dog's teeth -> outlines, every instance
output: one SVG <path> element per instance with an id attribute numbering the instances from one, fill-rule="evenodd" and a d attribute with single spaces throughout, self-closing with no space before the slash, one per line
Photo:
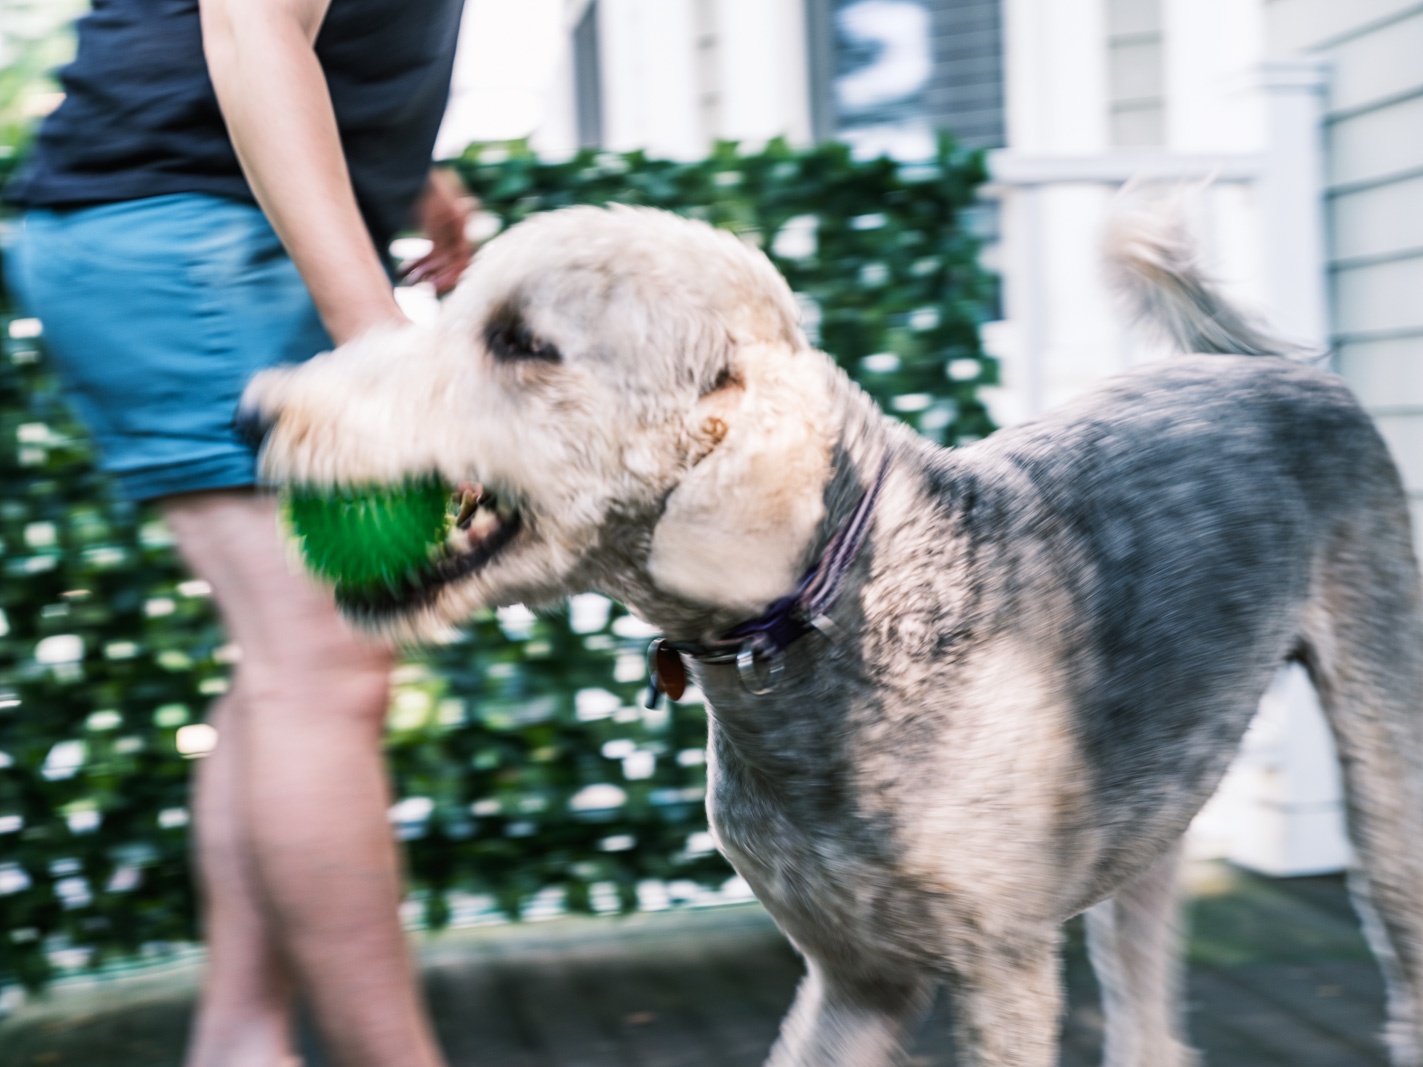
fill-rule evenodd
<path id="1" fill-rule="evenodd" d="M 459 512 L 454 524 L 461 529 L 466 529 L 474 516 L 484 497 L 484 491 L 481 485 L 461 485 L 461 503 Z"/>

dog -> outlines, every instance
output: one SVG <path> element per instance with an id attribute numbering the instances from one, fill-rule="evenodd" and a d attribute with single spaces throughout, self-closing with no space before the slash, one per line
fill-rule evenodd
<path id="1" fill-rule="evenodd" d="M 1123 287 L 1186 354 L 1111 380 L 1064 409 L 952 451 L 932 444 L 882 413 L 802 332 L 792 291 L 759 250 L 704 224 L 644 209 L 577 207 L 530 218 L 485 247 L 434 324 L 378 331 L 299 367 L 265 371 L 246 390 L 244 416 L 265 431 L 260 466 L 271 483 L 362 484 L 437 472 L 451 484 L 478 483 L 445 553 L 397 589 L 345 596 L 342 608 L 364 624 L 406 638 L 428 637 L 485 605 L 547 604 L 588 589 L 619 599 L 667 635 L 655 658 L 662 689 L 676 689 L 686 668 L 709 702 L 708 812 L 717 843 L 804 957 L 808 970 L 768 1062 L 775 1067 L 865 1067 L 895 1061 L 942 982 L 953 990 L 960 1061 L 983 1067 L 1045 1067 L 1058 1061 L 1061 924 L 1086 910 L 1092 959 L 1104 988 L 1109 1067 L 1177 1067 L 1197 1061 L 1183 1034 L 1175 953 L 1176 871 L 1184 831 L 1220 781 L 1271 677 L 1290 659 L 1306 665 L 1339 741 L 1367 930 L 1387 973 L 1393 1062 L 1417 1067 L 1423 1040 L 1423 613 L 1404 490 L 1379 433 L 1338 378 L 1300 362 L 1219 295 L 1171 224 L 1139 219 L 1118 227 L 1110 258 Z"/>

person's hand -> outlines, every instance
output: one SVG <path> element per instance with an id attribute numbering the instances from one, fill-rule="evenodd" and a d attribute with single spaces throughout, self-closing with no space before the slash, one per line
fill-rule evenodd
<path id="1" fill-rule="evenodd" d="M 433 243 L 431 251 L 405 268 L 402 273 L 408 283 L 430 282 L 438 295 L 443 295 L 453 288 L 471 261 L 476 247 L 466 233 L 474 203 L 451 172 L 437 169 L 432 171 L 416 207 L 416 221 L 421 233 Z"/>

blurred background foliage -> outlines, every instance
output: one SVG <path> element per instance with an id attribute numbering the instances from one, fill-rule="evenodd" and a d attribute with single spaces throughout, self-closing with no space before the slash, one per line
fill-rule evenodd
<path id="1" fill-rule="evenodd" d="M 51 74 L 54 69 L 71 58 L 74 45 L 72 22 L 87 6 L 87 0 L 0 0 L 0 187 L 4 182 L 19 158 L 36 120 L 56 103 L 58 86 Z"/>
<path id="2" fill-rule="evenodd" d="M 168 533 L 150 510 L 122 503 L 96 469 L 89 441 L 67 412 L 43 355 L 38 324 L 0 306 L 0 971 L 0 982 L 40 987 L 57 972 L 158 953 L 195 938 L 195 903 L 186 871 L 188 763 L 213 743 L 202 719 L 238 655 L 219 630 L 206 587 L 180 571 Z M 585 594 L 557 612 L 536 616 L 518 607 L 479 615 L 458 640 L 414 655 L 398 673 L 387 741 L 399 799 L 390 816 L 409 853 L 411 925 L 576 911 L 606 912 L 725 898 L 744 892 L 711 847 L 703 810 L 705 714 L 695 697 L 650 712 L 640 707 L 647 628 L 602 597 Z M 992 429 L 976 390 L 996 382 L 997 366 L 979 348 L 977 325 L 993 314 L 993 282 L 979 269 L 971 223 L 982 161 L 945 141 L 936 160 L 914 165 L 855 161 L 841 145 L 797 151 L 777 142 L 754 154 L 724 144 L 706 161 L 677 162 L 591 152 L 565 162 L 542 162 L 521 145 L 473 148 L 454 164 L 488 213 L 491 231 L 560 205 L 616 201 L 668 208 L 730 228 L 766 249 L 800 295 L 807 328 L 884 406 L 940 442 L 976 439 Z"/>

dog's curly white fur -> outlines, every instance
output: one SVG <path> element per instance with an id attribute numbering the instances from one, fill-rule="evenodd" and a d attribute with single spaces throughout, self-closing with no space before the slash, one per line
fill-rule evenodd
<path id="1" fill-rule="evenodd" d="M 1059 926 L 1090 907 L 1092 955 L 1105 986 L 1110 1067 L 1179 1067 L 1194 1059 L 1180 1032 L 1173 950 L 1175 864 L 1183 831 L 1220 779 L 1269 679 L 1289 657 L 1305 662 L 1319 688 L 1344 760 L 1353 833 L 1390 976 L 1395 1063 L 1417 1066 L 1423 999 L 1423 618 L 1404 495 L 1382 441 L 1349 393 L 1331 376 L 1268 354 L 1281 348 L 1230 308 L 1199 274 L 1169 227 L 1132 223 L 1114 241 L 1117 269 L 1143 305 L 1188 346 L 1250 354 L 1188 356 L 1112 381 L 1066 410 L 954 452 L 936 448 L 884 416 L 798 329 L 793 295 L 763 256 L 724 232 L 652 211 L 578 208 L 529 220 L 486 247 L 433 328 L 396 329 L 253 382 L 246 404 L 269 428 L 262 463 L 271 480 L 325 483 L 389 480 L 427 471 L 489 487 L 501 509 L 468 553 L 385 602 L 350 605 L 364 620 L 410 636 L 433 631 L 485 604 L 548 602 L 590 588 L 617 597 L 676 639 L 711 640 L 789 591 L 889 460 L 868 540 L 845 579 L 834 613 L 836 641 L 814 633 L 791 647 L 774 693 L 751 695 L 730 665 L 692 664 L 711 709 L 708 811 L 720 845 L 807 959 L 808 975 L 771 1057 L 776 1067 L 879 1064 L 895 1058 L 941 980 L 953 984 L 962 1055 L 979 1067 L 1046 1067 L 1057 1058 Z"/>

